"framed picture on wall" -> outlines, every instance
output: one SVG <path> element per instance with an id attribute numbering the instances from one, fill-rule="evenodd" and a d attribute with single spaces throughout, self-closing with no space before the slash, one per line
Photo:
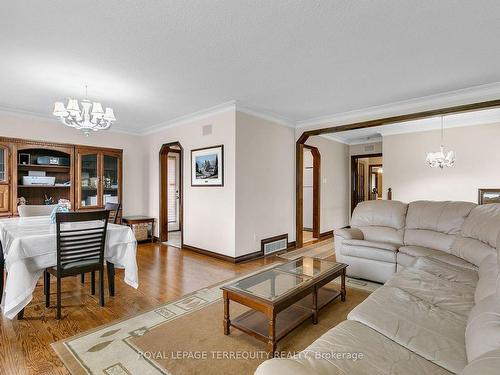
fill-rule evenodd
<path id="1" fill-rule="evenodd" d="M 209 147 L 191 150 L 191 186 L 224 186 L 224 160 L 223 145 Z"/>
<path id="2" fill-rule="evenodd" d="M 488 188 L 484 189 L 478 189 L 478 202 L 479 204 L 500 203 L 500 188 Z"/>

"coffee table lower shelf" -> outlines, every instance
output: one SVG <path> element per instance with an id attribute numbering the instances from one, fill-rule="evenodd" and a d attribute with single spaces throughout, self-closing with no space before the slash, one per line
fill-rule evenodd
<path id="1" fill-rule="evenodd" d="M 312 294 L 299 301 L 277 314 L 276 318 L 275 341 L 279 341 L 294 329 L 306 320 L 314 316 L 313 303 Z M 269 342 L 268 329 L 269 318 L 264 313 L 254 310 L 250 310 L 230 320 L 230 326 L 242 331 L 256 338 L 265 342 Z M 318 310 L 325 306 L 342 295 L 339 291 L 323 287 L 318 290 Z"/>

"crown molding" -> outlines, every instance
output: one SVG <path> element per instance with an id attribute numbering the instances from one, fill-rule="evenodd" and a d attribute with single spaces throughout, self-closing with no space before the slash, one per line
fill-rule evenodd
<path id="1" fill-rule="evenodd" d="M 148 135 L 153 134 L 165 129 L 174 127 L 179 126 L 186 123 L 198 120 L 221 113 L 223 113 L 232 110 L 236 111 L 236 101 L 232 100 L 221 104 L 198 111 L 188 114 L 180 116 L 171 120 L 166 121 L 146 128 L 140 133 L 143 135 Z"/>
<path id="2" fill-rule="evenodd" d="M 376 106 L 330 115 L 312 118 L 307 120 L 297 121 L 296 128 L 313 127 L 324 127 L 334 124 L 341 125 L 352 122 L 356 122 L 368 120 L 375 118 L 380 118 L 426 110 L 436 109 L 444 107 L 467 104 L 473 102 L 497 99 L 500 97 L 500 81 L 495 83 L 487 84 L 423 97 Z"/>
<path id="3" fill-rule="evenodd" d="M 269 111 L 257 109 L 251 107 L 247 105 L 237 101 L 236 104 L 236 111 L 248 114 L 262 119 L 292 128 L 296 128 L 296 123 L 291 120 L 287 118 Z"/>

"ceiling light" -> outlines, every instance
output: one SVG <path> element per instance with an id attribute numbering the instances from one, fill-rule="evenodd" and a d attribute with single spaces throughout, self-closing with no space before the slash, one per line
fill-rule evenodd
<path id="1" fill-rule="evenodd" d="M 427 154 L 426 160 L 430 167 L 443 169 L 445 167 L 452 167 L 455 163 L 455 159 L 456 155 L 454 151 L 449 151 L 445 156 L 444 148 L 443 143 L 444 145 L 444 120 L 442 115 L 441 117 L 441 140 L 440 151 L 436 152 L 431 152 Z"/>
<path id="2" fill-rule="evenodd" d="M 59 118 L 64 125 L 81 130 L 88 136 L 91 131 L 106 130 L 111 126 L 112 122 L 116 121 L 113 109 L 107 106 L 105 112 L 100 102 L 91 102 L 87 97 L 87 86 L 85 86 L 85 98 L 81 102 L 81 110 L 78 100 L 69 98 L 66 108 L 62 102 L 55 102 L 54 106 L 53 115 Z"/>

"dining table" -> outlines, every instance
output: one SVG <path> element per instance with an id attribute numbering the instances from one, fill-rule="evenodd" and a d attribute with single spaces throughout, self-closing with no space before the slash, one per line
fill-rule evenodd
<path id="1" fill-rule="evenodd" d="M 39 216 L 37 217 L 15 217 L 0 220 L 0 240 L 2 247 L 0 254 L 0 262 L 3 291 L 1 302 L 2 314 L 9 319 L 14 319 L 31 301 L 38 281 L 47 267 L 57 266 L 57 234 L 56 225 L 49 216 Z M 114 268 L 124 269 L 124 282 L 133 288 L 138 289 L 138 270 L 136 256 L 137 242 L 131 228 L 127 226 L 108 223 L 104 254 L 104 258 L 108 266 L 108 272 L 111 271 L 114 279 Z M 87 225 L 92 228 L 93 222 L 83 223 L 79 225 Z M 4 270 L 7 276 L 3 286 Z M 110 289 L 114 290 L 114 282 Z"/>

